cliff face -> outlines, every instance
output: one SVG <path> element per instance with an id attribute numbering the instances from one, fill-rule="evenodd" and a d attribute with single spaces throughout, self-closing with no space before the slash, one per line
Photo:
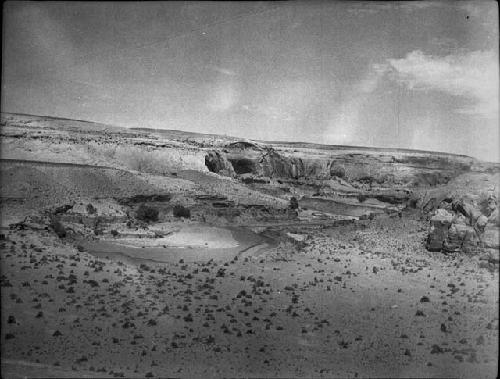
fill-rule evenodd
<path id="1" fill-rule="evenodd" d="M 434 186 L 440 184 L 444 184 L 463 172 L 469 171 L 475 160 L 473 158 L 436 153 L 396 152 L 364 151 L 348 150 L 320 150 L 312 148 L 293 149 L 263 145 L 247 142 L 238 142 L 227 145 L 220 151 L 209 151 L 206 160 L 206 164 L 210 171 L 226 175 L 232 169 L 236 175 L 250 174 L 255 177 L 263 177 L 293 180 L 301 179 L 312 180 L 327 180 L 333 178 L 344 178 L 348 180 L 370 185 Z"/>
<path id="2" fill-rule="evenodd" d="M 238 142 L 227 146 L 223 151 L 209 151 L 206 156 L 206 165 L 209 170 L 223 175 L 227 175 L 226 171 L 231 171 L 237 175 L 242 175 L 249 174 L 258 177 L 297 179 L 304 176 L 306 172 L 304 164 L 300 158 L 292 157 L 286 157 L 278 153 L 272 148 L 249 143 Z"/>

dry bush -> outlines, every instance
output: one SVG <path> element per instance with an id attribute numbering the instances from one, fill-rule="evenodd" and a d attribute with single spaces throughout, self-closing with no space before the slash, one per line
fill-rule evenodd
<path id="1" fill-rule="evenodd" d="M 91 215 L 96 213 L 97 211 L 95 207 L 90 203 L 88 203 L 86 207 L 86 209 L 89 215 L 90 213 Z"/>
<path id="2" fill-rule="evenodd" d="M 141 204 L 137 210 L 136 213 L 136 218 L 142 221 L 149 222 L 158 220 L 159 213 L 158 209 L 155 208 L 144 204 Z"/>
<path id="3" fill-rule="evenodd" d="M 330 176 L 341 178 L 345 178 L 346 174 L 346 171 L 344 167 L 340 166 L 332 166 L 330 169 Z"/>
<path id="4" fill-rule="evenodd" d="M 299 203 L 296 197 L 291 197 L 290 199 L 289 208 L 292 209 L 298 209 L 299 207 Z"/>
<path id="5" fill-rule="evenodd" d="M 174 217 L 190 218 L 191 214 L 190 210 L 187 208 L 181 205 L 175 205 L 173 209 L 173 213 Z"/>
<path id="6" fill-rule="evenodd" d="M 56 219 L 52 219 L 50 225 L 59 238 L 63 238 L 66 237 L 66 230 L 62 224 L 57 220 Z"/>

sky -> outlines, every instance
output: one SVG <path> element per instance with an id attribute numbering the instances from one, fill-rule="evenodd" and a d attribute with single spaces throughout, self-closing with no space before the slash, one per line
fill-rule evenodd
<path id="1" fill-rule="evenodd" d="M 244 138 L 363 146 L 409 148 L 464 154 L 490 161 L 499 161 L 498 85 L 499 81 L 498 10 L 495 1 L 453 2 L 190 2 L 6 2 L 3 11 L 2 111 L 82 119 L 122 126 L 181 130 L 229 135 Z"/>

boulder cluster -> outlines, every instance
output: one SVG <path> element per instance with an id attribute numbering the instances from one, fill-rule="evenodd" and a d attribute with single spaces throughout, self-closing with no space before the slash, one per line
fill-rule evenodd
<path id="1" fill-rule="evenodd" d="M 497 197 L 494 193 L 490 193 L 483 205 L 473 200 L 460 199 L 455 201 L 451 199 L 445 199 L 435 211 L 433 215 L 430 219 L 430 228 L 427 241 L 427 249 L 431 251 L 456 252 L 457 251 L 472 252 L 485 251 L 489 253 L 494 260 L 498 262 L 498 254 L 500 246 L 499 242 L 500 220 Z"/>

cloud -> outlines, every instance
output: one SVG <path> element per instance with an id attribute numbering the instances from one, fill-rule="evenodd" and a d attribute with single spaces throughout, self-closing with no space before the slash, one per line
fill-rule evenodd
<path id="1" fill-rule="evenodd" d="M 498 118 L 498 54 L 493 51 L 477 51 L 447 55 L 443 57 L 428 55 L 419 50 L 415 50 L 402 59 L 388 59 L 389 64 L 393 71 L 394 78 L 403 83 L 411 90 L 437 90 L 451 95 L 464 97 L 472 103 L 466 107 L 458 108 L 456 112 L 486 118 Z"/>

